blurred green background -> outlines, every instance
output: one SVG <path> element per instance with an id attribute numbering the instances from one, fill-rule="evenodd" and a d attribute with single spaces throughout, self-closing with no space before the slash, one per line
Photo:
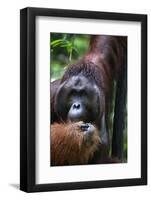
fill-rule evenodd
<path id="1" fill-rule="evenodd" d="M 51 33 L 51 40 L 50 44 L 51 54 L 50 60 L 51 66 L 50 70 L 51 72 L 51 81 L 53 81 L 61 77 L 69 63 L 71 63 L 83 56 L 86 51 L 88 50 L 89 44 L 89 35 L 75 34 L 57 33 Z"/>
<path id="2" fill-rule="evenodd" d="M 81 58 L 88 51 L 89 47 L 89 45 L 90 35 L 81 34 L 77 34 L 57 33 L 50 33 L 50 72 L 51 82 L 62 77 L 68 65 L 73 62 Z M 127 110 L 125 113 L 125 119 L 124 138 L 124 147 L 123 158 L 123 162 L 127 162 Z M 114 109 L 115 95 L 113 95 L 112 107 L 113 109 L 111 113 L 109 118 L 110 118 L 109 130 L 110 138 L 112 138 L 113 123 L 114 115 Z M 110 155 L 111 153 L 111 147 L 110 149 Z"/>

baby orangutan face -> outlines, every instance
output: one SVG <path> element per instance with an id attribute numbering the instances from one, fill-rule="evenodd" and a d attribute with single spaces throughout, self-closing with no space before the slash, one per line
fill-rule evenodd
<path id="1" fill-rule="evenodd" d="M 87 164 L 90 159 L 92 158 L 94 153 L 97 149 L 101 142 L 100 139 L 98 131 L 95 127 L 95 126 L 90 123 L 84 123 L 80 121 L 81 122 L 74 122 L 76 123 L 70 122 L 64 124 L 62 123 L 55 123 L 51 125 L 51 166 L 72 165 Z"/>

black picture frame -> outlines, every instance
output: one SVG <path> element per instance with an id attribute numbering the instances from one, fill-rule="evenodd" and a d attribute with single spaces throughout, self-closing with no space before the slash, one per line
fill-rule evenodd
<path id="1" fill-rule="evenodd" d="M 28 7 L 21 10 L 20 13 L 20 188 L 22 191 L 31 192 L 54 191 L 61 190 L 86 189 L 94 188 L 117 187 L 125 186 L 142 185 L 147 185 L 147 15 L 139 14 L 114 13 L 108 12 L 103 12 L 68 10 L 59 9 L 37 8 Z M 35 155 L 36 152 L 35 147 L 35 103 L 36 99 L 35 92 L 35 73 L 36 69 L 35 60 L 35 18 L 38 16 L 46 16 L 76 18 L 92 19 L 115 20 L 135 22 L 141 22 L 141 90 L 141 157 L 141 178 L 124 179 L 116 180 L 103 180 L 97 181 L 77 182 L 63 183 L 41 184 L 36 184 L 35 179 L 35 168 L 36 170 Z"/>

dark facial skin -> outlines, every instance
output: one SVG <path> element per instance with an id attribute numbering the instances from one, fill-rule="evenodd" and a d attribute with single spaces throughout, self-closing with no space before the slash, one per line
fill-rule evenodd
<path id="1" fill-rule="evenodd" d="M 73 76 L 68 80 L 63 83 L 62 84 L 58 89 L 55 101 L 55 106 L 57 115 L 63 120 L 78 121 L 90 122 L 94 123 L 102 111 L 103 108 L 99 106 L 101 106 L 100 102 L 102 97 L 98 88 L 95 83 L 89 81 L 86 77 L 82 76 Z"/>
<path id="2" fill-rule="evenodd" d="M 83 123 L 80 125 L 80 129 L 85 133 L 83 134 L 90 134 L 90 135 L 94 133 L 95 127 L 90 123 Z"/>
<path id="3" fill-rule="evenodd" d="M 95 127 L 90 123 L 82 123 L 80 126 L 80 127 L 83 132 L 85 136 L 84 139 L 85 137 L 85 143 L 90 144 L 91 143 L 91 139 L 94 133 L 95 129 Z"/>

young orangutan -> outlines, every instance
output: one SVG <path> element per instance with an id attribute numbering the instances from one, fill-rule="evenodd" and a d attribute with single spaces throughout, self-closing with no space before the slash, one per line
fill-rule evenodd
<path id="1" fill-rule="evenodd" d="M 81 122 L 69 122 L 65 124 L 61 123 L 55 123 L 51 125 L 51 155 L 51 166 L 72 165 L 87 164 L 90 159 L 91 159 L 101 143 L 99 133 L 98 135 L 98 130 L 90 123 L 84 123 L 80 121 Z"/>

